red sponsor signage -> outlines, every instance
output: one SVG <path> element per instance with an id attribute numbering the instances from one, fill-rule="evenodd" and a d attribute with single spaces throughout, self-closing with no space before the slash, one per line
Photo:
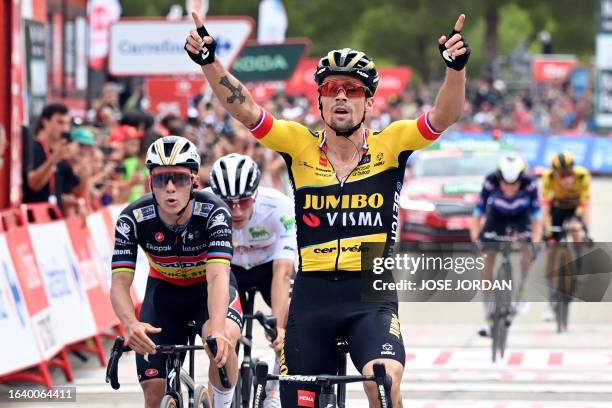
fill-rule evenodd
<path id="1" fill-rule="evenodd" d="M 174 113 L 183 117 L 187 116 L 187 112 L 189 107 L 189 99 L 198 95 L 202 90 L 205 84 L 205 80 L 201 79 L 169 78 L 149 78 L 146 82 L 146 92 L 149 97 L 152 111 L 159 115 L 164 115 L 170 113 Z"/>
<path id="2" fill-rule="evenodd" d="M 96 268 L 99 268 L 96 257 L 97 257 L 89 230 L 80 218 L 72 217 L 65 221 L 73 248 L 77 259 L 79 272 L 84 283 L 84 288 L 90 303 L 97 329 L 102 330 L 112 327 L 118 324 L 119 322 L 113 311 L 108 294 L 104 291 L 101 283 L 98 277 L 102 275 L 96 272 Z"/>
<path id="3" fill-rule="evenodd" d="M 302 390 L 298 390 L 297 397 L 297 404 L 299 407 L 303 407 L 314 408 L 315 404 L 315 392 L 311 391 Z"/>
<path id="4" fill-rule="evenodd" d="M 569 78 L 572 71 L 577 65 L 577 61 L 570 56 L 565 57 L 558 57 L 536 58 L 534 59 L 532 67 L 533 77 L 536 82 L 562 82 Z"/>
<path id="5" fill-rule="evenodd" d="M 38 266 L 38 263 L 32 245 L 27 227 L 19 227 L 7 232 L 7 243 L 25 300 L 29 314 L 33 316 L 49 307 L 49 303 L 42 274 Z"/>

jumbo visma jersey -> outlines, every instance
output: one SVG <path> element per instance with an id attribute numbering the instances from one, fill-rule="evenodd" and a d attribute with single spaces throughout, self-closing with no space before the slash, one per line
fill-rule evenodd
<path id="1" fill-rule="evenodd" d="M 574 166 L 573 170 L 574 176 L 574 181 L 572 185 L 567 187 L 562 186 L 555 176 L 552 170 L 549 169 L 545 171 L 542 177 L 543 183 L 543 201 L 551 203 L 553 207 L 565 209 L 572 209 L 577 207 L 583 203 L 587 203 L 590 199 L 590 194 L 591 174 L 586 168 L 578 166 Z"/>
<path id="2" fill-rule="evenodd" d="M 340 183 L 326 155 L 327 147 L 324 132 L 313 132 L 296 122 L 275 119 L 263 110 L 258 122 L 250 131 L 262 144 L 280 153 L 285 159 L 294 191 L 297 237 L 300 259 L 300 272 L 361 271 L 361 252 L 369 249 L 361 243 L 384 243 L 379 246 L 385 250 L 395 241 L 398 225 L 399 200 L 406 162 L 411 153 L 432 143 L 441 134 L 433 129 L 428 120 L 428 114 L 421 115 L 417 120 L 403 120 L 394 122 L 383 130 L 378 132 L 367 129 L 363 133 L 362 156 L 358 165 L 344 182 Z"/>
<path id="3" fill-rule="evenodd" d="M 231 214 L 225 204 L 212 193 L 200 191 L 194 193 L 191 208 L 185 211 L 192 211 L 188 222 L 181 228 L 175 231 L 161 220 L 157 206 L 151 193 L 127 206 L 121 213 L 116 222 L 114 250 L 112 260 L 112 273 L 124 272 L 135 273 L 138 247 L 139 245 L 144 252 L 150 265 L 149 277 L 166 281 L 178 286 L 189 286 L 206 280 L 206 265 L 215 262 L 229 265 L 232 258 L 232 223 Z"/>

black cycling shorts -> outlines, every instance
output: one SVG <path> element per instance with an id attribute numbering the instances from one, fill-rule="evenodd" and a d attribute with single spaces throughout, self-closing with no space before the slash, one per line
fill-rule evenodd
<path id="1" fill-rule="evenodd" d="M 140 321 L 162 329 L 161 333 L 149 333 L 148 335 L 155 344 L 187 344 L 190 331 L 188 323 L 192 321 L 196 322 L 197 334 L 201 336 L 201 330 L 203 325 L 209 318 L 207 307 L 207 283 L 203 282 L 188 286 L 177 286 L 162 280 L 149 277 L 142 306 Z M 141 354 L 136 354 L 137 373 L 139 381 L 143 381 L 155 378 L 166 378 L 165 366 L 166 356 L 161 354 L 148 355 L 148 363 Z M 230 296 L 227 317 L 242 328 L 242 309 L 237 291 L 231 284 L 229 288 Z"/>
<path id="2" fill-rule="evenodd" d="M 580 215 L 577 214 L 578 207 L 568 209 L 555 207 L 553 206 L 550 210 L 551 226 L 553 227 L 562 228 L 564 223 L 570 219 L 575 218 L 582 223 L 582 219 Z M 548 238 L 555 241 L 559 241 L 563 233 L 559 231 L 557 232 L 551 232 Z"/>
<path id="3" fill-rule="evenodd" d="M 361 372 L 366 363 L 375 359 L 388 358 L 405 364 L 405 351 L 399 325 L 397 302 L 365 302 L 361 300 L 362 281 L 360 272 L 333 273 L 323 272 L 299 272 L 296 277 L 290 307 L 284 347 L 281 356 L 280 374 L 296 375 L 331 374 L 337 374 L 337 365 L 336 338 L 343 338 L 347 341 L 351 359 L 357 369 Z M 319 387 L 302 384 L 284 382 L 280 384 L 282 407 L 311 406 L 318 407 Z M 338 280 L 331 280 L 331 276 L 337 276 Z M 312 402 L 310 398 L 314 398 L 314 406 Z"/>
<path id="4" fill-rule="evenodd" d="M 489 233 L 493 233 L 498 236 L 506 236 L 509 228 L 514 234 L 521 234 L 531 230 L 531 220 L 527 212 L 522 213 L 515 216 L 510 216 L 493 211 L 492 211 L 487 215 L 485 223 L 480 234 L 480 238 L 482 242 L 487 242 L 492 240 L 484 236 Z"/>

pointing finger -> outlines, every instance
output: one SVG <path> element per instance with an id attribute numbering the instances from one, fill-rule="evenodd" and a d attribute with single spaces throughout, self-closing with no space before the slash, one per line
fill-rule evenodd
<path id="1" fill-rule="evenodd" d="M 193 19 L 197 29 L 203 26 L 203 23 L 201 18 L 198 13 L 197 13 L 194 11 L 193 10 L 191 14 Z"/>
<path id="2" fill-rule="evenodd" d="M 463 28 L 464 23 L 466 18 L 465 14 L 460 14 L 455 24 L 454 29 L 455 31 L 460 32 Z"/>

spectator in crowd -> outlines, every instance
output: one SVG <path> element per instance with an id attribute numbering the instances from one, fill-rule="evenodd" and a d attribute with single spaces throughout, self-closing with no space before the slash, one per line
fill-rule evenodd
<path id="1" fill-rule="evenodd" d="M 96 149 L 96 142 L 95 137 L 92 131 L 85 127 L 80 127 L 72 130 L 70 134 L 72 143 L 70 147 L 74 153 L 67 158 L 67 161 L 76 176 L 75 180 L 60 178 L 56 187 L 61 196 L 63 205 L 63 212 L 65 216 L 86 214 L 91 207 L 90 203 L 91 199 L 90 192 L 90 180 L 93 174 L 93 168 L 94 152 Z"/>
<path id="2" fill-rule="evenodd" d="M 112 107 L 117 114 L 120 114 L 121 110 L 120 103 L 120 87 L 117 83 L 113 82 L 108 82 L 103 85 L 101 94 L 100 103 L 103 107 L 104 105 Z"/>
<path id="3" fill-rule="evenodd" d="M 185 123 L 183 119 L 179 116 L 175 114 L 166 114 L 161 120 L 160 124 L 161 132 L 164 136 L 168 135 L 183 136 L 185 129 Z"/>
<path id="4" fill-rule="evenodd" d="M 76 175 L 67 159 L 77 156 L 77 143 L 70 142 L 70 117 L 67 107 L 61 104 L 49 104 L 43 108 L 35 134 L 35 138 L 33 142 L 32 155 L 26 169 L 23 199 L 24 203 L 47 202 L 56 203 L 63 212 L 62 192 L 71 191 L 82 183 L 80 178 Z"/>
<path id="5" fill-rule="evenodd" d="M 106 145 L 110 137 L 111 132 L 118 124 L 118 115 L 114 109 L 111 105 L 102 105 L 96 110 L 94 126 L 96 127 L 97 140 L 100 145 Z"/>
<path id="6" fill-rule="evenodd" d="M 125 202 L 132 202 L 141 197 L 145 193 L 144 183 L 148 175 L 148 171 L 144 164 L 144 158 L 146 154 L 146 146 L 142 142 L 143 140 L 140 134 L 135 134 L 124 141 L 124 157 L 123 164 L 125 171 L 123 179 L 126 184 L 126 193 Z"/>

